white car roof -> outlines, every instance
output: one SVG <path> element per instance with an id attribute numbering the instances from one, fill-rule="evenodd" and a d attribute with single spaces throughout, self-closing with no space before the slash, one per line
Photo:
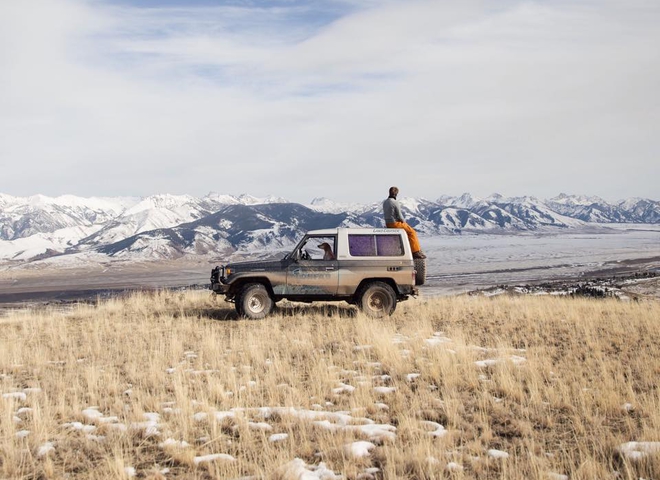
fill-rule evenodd
<path id="1" fill-rule="evenodd" d="M 350 228 L 338 227 L 340 228 L 313 230 L 306 233 L 309 235 L 336 235 L 341 231 L 345 231 L 350 234 L 383 234 L 390 233 L 388 234 L 397 233 L 400 229 L 378 228 Z"/>

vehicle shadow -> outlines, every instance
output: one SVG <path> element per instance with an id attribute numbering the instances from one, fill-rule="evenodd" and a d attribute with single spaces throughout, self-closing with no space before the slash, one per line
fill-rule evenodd
<path id="1" fill-rule="evenodd" d="M 318 303 L 310 304 L 291 302 L 283 302 L 277 304 L 272 314 L 288 317 L 299 316 L 317 316 L 332 317 L 336 316 L 342 318 L 352 318 L 356 316 L 358 311 L 355 307 L 347 304 L 325 303 Z"/>
<path id="2" fill-rule="evenodd" d="M 358 311 L 356 308 L 347 304 L 332 304 L 318 303 L 310 304 L 290 302 L 284 302 L 276 304 L 270 316 L 294 317 L 303 316 L 352 318 L 356 316 Z M 214 308 L 208 307 L 195 309 L 188 312 L 188 314 L 209 320 L 230 321 L 245 320 L 239 317 L 235 309 L 223 306 Z M 264 320 L 268 320 L 267 316 Z"/>
<path id="3" fill-rule="evenodd" d="M 232 321 L 239 320 L 239 316 L 234 308 L 218 307 L 212 308 L 198 308 L 188 312 L 191 315 L 196 316 L 201 319 L 206 319 L 224 321 Z"/>

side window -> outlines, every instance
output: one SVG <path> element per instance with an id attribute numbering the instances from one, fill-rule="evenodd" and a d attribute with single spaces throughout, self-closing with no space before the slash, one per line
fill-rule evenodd
<path id="1" fill-rule="evenodd" d="M 374 235 L 349 235 L 348 238 L 349 248 L 349 252 L 351 256 L 376 256 L 376 245 Z"/>
<path id="2" fill-rule="evenodd" d="M 377 235 L 376 238 L 377 248 L 377 252 L 378 256 L 400 256 L 404 255 L 404 251 L 402 241 L 400 235 Z"/>
<path id="3" fill-rule="evenodd" d="M 404 255 L 404 249 L 400 235 L 348 235 L 349 250 L 350 256 L 400 256 Z"/>
<path id="4" fill-rule="evenodd" d="M 313 237 L 309 237 L 306 242 L 302 247 L 302 251 L 304 254 L 301 258 L 308 260 L 323 260 L 327 261 L 336 259 L 336 250 L 335 245 L 336 241 L 334 236 L 315 236 Z"/>

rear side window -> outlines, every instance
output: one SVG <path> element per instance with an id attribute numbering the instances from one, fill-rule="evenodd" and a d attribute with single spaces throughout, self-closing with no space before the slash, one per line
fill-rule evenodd
<path id="1" fill-rule="evenodd" d="M 402 256 L 404 253 L 401 235 L 376 235 L 377 256 Z"/>
<path id="2" fill-rule="evenodd" d="M 348 234 L 349 252 L 351 256 L 400 256 L 404 255 L 404 251 L 402 241 L 400 235 L 376 235 L 366 234 L 352 235 Z"/>

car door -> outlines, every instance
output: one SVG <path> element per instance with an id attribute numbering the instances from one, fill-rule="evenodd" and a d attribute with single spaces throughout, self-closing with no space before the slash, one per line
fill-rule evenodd
<path id="1" fill-rule="evenodd" d="M 336 257 L 336 236 L 309 236 L 304 239 L 293 253 L 294 261 L 287 266 L 286 295 L 296 295 L 313 297 L 332 296 L 337 294 L 339 281 L 338 264 Z M 327 246 L 322 247 L 323 243 Z"/>

